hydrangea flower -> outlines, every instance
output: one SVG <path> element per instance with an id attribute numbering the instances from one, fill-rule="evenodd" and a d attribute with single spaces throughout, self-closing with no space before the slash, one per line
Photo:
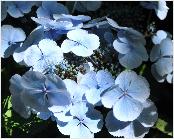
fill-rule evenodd
<path id="1" fill-rule="evenodd" d="M 9 25 L 3 25 L 1 29 L 1 57 L 6 58 L 10 56 L 12 53 L 13 55 L 14 50 L 20 46 L 21 42 L 23 42 L 25 40 L 26 36 L 24 31 L 20 28 L 14 28 L 13 26 Z"/>
<path id="2" fill-rule="evenodd" d="M 158 82 L 164 82 L 165 78 L 169 83 L 172 83 L 173 77 L 173 45 L 172 41 L 165 31 L 161 30 L 159 30 L 152 38 L 152 40 L 155 45 L 152 49 L 150 55 L 150 60 L 155 63 L 151 66 L 151 70 L 152 74 Z"/>
<path id="3" fill-rule="evenodd" d="M 147 101 L 143 103 L 143 107 L 144 107 L 142 112 L 138 118 L 133 121 L 129 122 L 126 122 L 120 121 L 114 117 L 113 112 L 114 111 L 110 111 L 107 115 L 105 120 L 106 124 L 106 126 L 110 134 L 116 137 L 134 138 L 139 137 L 141 138 L 145 136 L 145 134 L 147 134 L 151 126 L 152 127 L 154 125 L 157 120 L 158 117 L 157 110 L 153 102 L 149 100 L 145 100 Z"/>
<path id="4" fill-rule="evenodd" d="M 79 82 L 80 85 L 84 85 L 84 86 L 88 87 L 88 90 L 85 91 L 85 95 L 88 102 L 94 105 L 99 105 L 101 102 L 101 98 L 100 96 L 103 91 L 107 89 L 113 85 L 114 85 L 114 80 L 112 76 L 109 72 L 104 70 L 101 70 L 96 73 L 95 71 L 91 71 L 82 76 L 82 77 Z"/>
<path id="5" fill-rule="evenodd" d="M 42 73 L 33 71 L 28 71 L 21 77 L 22 76 L 15 74 L 17 75 L 12 76 L 11 80 L 10 81 L 11 85 L 10 86 L 10 91 L 12 95 L 12 103 L 14 110 L 22 116 L 28 119 L 30 112 L 28 109 L 33 109 L 37 112 L 49 112 L 48 107 L 55 105 L 63 108 L 70 104 L 70 98 L 64 83 L 63 82 L 58 76 L 54 74 L 50 74 L 44 75 Z"/>
<path id="6" fill-rule="evenodd" d="M 139 75 L 138 75 L 133 71 L 122 71 L 117 77 L 115 81 L 115 88 L 113 88 L 105 92 L 102 96 L 101 100 L 103 105 L 107 108 L 113 108 L 113 113 L 115 117 L 116 118 L 121 121 L 132 121 L 136 119 L 139 116 L 143 109 L 143 104 L 149 96 L 150 94 L 149 84 L 145 78 Z"/>
<path id="7" fill-rule="evenodd" d="M 62 49 L 64 53 L 67 53 L 71 51 L 76 55 L 79 56 L 87 57 L 93 54 L 93 50 L 96 50 L 99 46 L 100 45 L 99 38 L 97 35 L 93 34 L 89 34 L 88 31 L 80 29 L 74 29 L 76 30 L 69 31 L 67 34 L 68 39 L 64 40 L 61 46 L 61 50 Z"/>
<path id="8" fill-rule="evenodd" d="M 141 65 L 142 61 L 147 61 L 148 59 L 148 55 L 146 50 L 144 46 L 145 46 L 146 42 L 144 36 L 139 32 L 133 29 L 134 28 L 121 27 L 113 20 L 109 18 L 107 18 L 109 24 L 113 27 L 118 31 L 117 33 L 117 37 L 118 37 L 113 43 L 114 49 L 118 52 L 119 52 L 118 58 L 121 65 L 129 69 L 137 68 L 137 67 Z"/>
<path id="9" fill-rule="evenodd" d="M 37 12 L 37 17 L 39 18 L 41 17 L 53 19 L 53 14 L 68 14 L 69 12 L 67 8 L 67 6 L 66 8 L 63 4 L 59 3 L 55 2 L 57 1 L 43 1 L 41 6 L 37 9 L 36 14 Z"/>
<path id="10" fill-rule="evenodd" d="M 32 70 L 37 71 L 44 72 L 42 73 L 49 72 L 54 72 L 55 66 L 56 65 L 58 65 L 62 60 L 63 62 L 63 54 L 59 46 L 57 46 L 56 42 L 52 40 L 48 39 L 44 39 L 40 41 L 38 45 L 33 45 L 26 49 L 23 54 L 22 58 L 20 57 L 19 58 L 20 59 L 23 59 L 26 65 L 28 66 L 32 66 Z M 18 60 L 18 57 L 17 56 L 21 56 L 22 55 L 16 55 L 16 56 Z"/>
<path id="11" fill-rule="evenodd" d="M 94 133 L 96 133 L 100 131 L 103 125 L 102 118 L 102 116 L 99 111 L 98 111 L 91 107 L 87 107 L 85 102 L 80 102 L 82 103 L 76 103 L 75 106 L 74 104 L 70 110 L 70 117 L 68 122 L 64 122 L 59 120 L 60 119 L 56 119 L 57 123 L 57 126 L 60 132 L 65 135 L 70 135 L 70 138 L 90 138 L 94 137 Z"/>
<path id="12" fill-rule="evenodd" d="M 166 1 L 164 0 L 160 0 L 158 1 L 153 1 L 145 2 L 141 2 L 141 5 L 145 8 L 150 9 L 154 9 L 156 13 L 156 14 L 160 20 L 164 20 L 166 17 L 169 9 L 166 4 Z"/>
<path id="13" fill-rule="evenodd" d="M 69 93 L 71 97 L 71 102 L 73 106 L 76 102 L 77 103 L 81 102 L 86 101 L 84 98 L 84 96 L 85 92 L 88 88 L 84 86 L 82 86 L 78 84 L 74 81 L 70 79 L 67 79 L 63 80 L 66 86 L 67 90 Z"/>
<path id="14" fill-rule="evenodd" d="M 70 120 L 68 119 L 72 117 L 66 115 L 66 113 L 73 107 L 71 106 L 78 104 L 76 103 L 86 102 L 86 98 L 84 96 L 85 91 L 88 89 L 87 87 L 79 85 L 74 81 L 70 79 L 66 79 L 64 80 L 63 80 L 67 89 L 67 90 L 70 95 L 70 105 L 67 107 L 63 109 L 65 110 L 60 110 L 59 106 L 55 106 L 49 107 L 49 109 L 54 115 L 56 117 L 60 120 L 66 122 L 68 121 L 66 120 Z"/>
<path id="15" fill-rule="evenodd" d="M 28 13 L 30 12 L 33 5 L 35 5 L 35 2 L 29 1 L 6 1 L 7 9 L 7 11 L 12 17 L 17 18 L 25 16 L 23 15 Z"/>

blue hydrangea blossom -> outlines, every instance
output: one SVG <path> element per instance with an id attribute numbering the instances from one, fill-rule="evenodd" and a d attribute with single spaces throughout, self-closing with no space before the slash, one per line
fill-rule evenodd
<path id="1" fill-rule="evenodd" d="M 82 85 L 86 86 L 89 89 L 87 90 L 86 88 L 85 95 L 88 102 L 94 105 L 102 105 L 100 104 L 101 102 L 101 98 L 100 96 L 103 91 L 107 89 L 113 85 L 114 85 L 114 80 L 111 74 L 108 71 L 102 70 L 97 71 L 99 72 L 91 71 L 82 76 L 80 80 L 79 79 L 79 84 Z"/>
<path id="2" fill-rule="evenodd" d="M 69 93 L 68 93 L 64 83 L 63 82 L 58 76 L 54 74 L 50 74 L 44 75 L 42 73 L 33 71 L 27 71 L 22 77 L 16 74 L 17 75 L 12 76 L 11 80 L 10 91 L 12 95 L 12 105 L 15 111 L 25 118 L 28 118 L 30 113 L 29 109 L 33 109 L 37 112 L 49 112 L 48 107 L 50 107 L 54 105 L 58 106 L 63 109 L 68 105 L 70 105 L 70 98 Z"/>
<path id="3" fill-rule="evenodd" d="M 14 28 L 13 26 L 9 25 L 3 25 L 1 29 L 1 57 L 6 58 L 13 54 L 13 53 L 15 50 L 15 49 L 19 47 L 22 41 L 23 42 L 25 40 L 26 36 L 24 31 L 20 28 Z"/>
<path id="4" fill-rule="evenodd" d="M 24 61 L 27 66 L 31 66 L 33 71 L 39 71 L 44 73 L 47 72 L 54 72 L 55 66 L 56 65 L 63 61 L 63 53 L 60 48 L 61 47 L 57 46 L 57 43 L 52 40 L 48 39 L 44 39 L 40 41 L 38 45 L 33 45 L 28 48 L 24 51 L 23 58 Z"/>
<path id="5" fill-rule="evenodd" d="M 121 121 L 132 121 L 136 119 L 139 116 L 143 109 L 143 104 L 149 96 L 150 94 L 150 90 L 149 85 L 146 79 L 143 77 L 139 75 L 138 75 L 133 71 L 122 71 L 117 77 L 115 81 L 115 88 L 113 88 L 109 90 L 103 94 L 101 100 L 103 105 L 107 108 L 113 108 L 114 117 Z"/>
<path id="6" fill-rule="evenodd" d="M 161 0 L 157 1 L 153 1 L 145 2 L 141 2 L 141 4 L 144 8 L 151 9 L 155 10 L 156 14 L 160 20 L 164 20 L 166 17 L 169 9 L 166 4 L 166 1 L 164 0 Z"/>
<path id="7" fill-rule="evenodd" d="M 150 55 L 150 60 L 155 63 L 151 66 L 151 70 L 152 74 L 158 82 L 164 82 L 165 78 L 169 83 L 172 83 L 173 77 L 173 44 L 171 39 L 164 30 L 159 30 L 152 38 L 152 40 L 155 45 L 152 49 Z"/>
<path id="8" fill-rule="evenodd" d="M 71 51 L 76 55 L 79 56 L 87 57 L 93 54 L 93 50 L 96 50 L 99 46 L 100 45 L 99 38 L 97 35 L 93 34 L 89 34 L 88 31 L 80 29 L 74 29 L 76 30 L 69 31 L 67 34 L 68 39 L 64 40 L 61 46 L 61 48 L 64 53 L 67 53 Z"/>
<path id="9" fill-rule="evenodd" d="M 132 28 L 125 27 L 121 27 L 113 20 L 109 18 L 107 18 L 109 24 L 113 27 L 118 31 L 117 33 L 117 37 L 118 37 L 113 43 L 114 49 L 118 52 L 119 52 L 118 58 L 121 65 L 129 69 L 133 69 L 136 68 L 141 65 L 142 61 L 146 61 L 148 60 L 148 56 L 147 52 L 145 48 L 146 41 L 144 37 L 141 33 L 137 31 Z"/>
<path id="10" fill-rule="evenodd" d="M 49 109 L 52 113 L 53 111 L 54 116 L 58 118 L 60 121 L 67 122 L 71 117 L 66 115 L 66 114 L 73 106 L 74 105 L 75 105 L 82 102 L 87 102 L 86 98 L 84 96 L 85 92 L 88 88 L 84 86 L 79 85 L 74 81 L 70 79 L 67 79 L 63 80 L 66 86 L 68 93 L 69 91 L 70 97 L 70 105 L 63 110 L 60 111 L 60 110 L 59 106 L 55 106 L 49 107 Z"/>
<path id="11" fill-rule="evenodd" d="M 76 103 L 75 106 L 74 104 L 70 110 L 70 117 L 68 122 L 63 122 L 58 119 L 56 119 L 57 123 L 57 126 L 60 132 L 65 135 L 70 135 L 70 138 L 92 138 L 94 137 L 94 133 L 96 133 L 100 131 L 103 125 L 102 118 L 102 116 L 100 112 L 91 107 L 87 107 L 86 103 L 82 102 L 83 103 Z"/>
<path id="12" fill-rule="evenodd" d="M 141 138 L 145 136 L 145 134 L 147 134 L 151 126 L 152 127 L 154 125 L 157 120 L 158 117 L 157 110 L 154 104 L 151 100 L 147 99 L 143 104 L 143 110 L 139 117 L 133 121 L 129 122 L 126 122 L 120 121 L 114 117 L 113 112 L 114 111 L 110 111 L 107 115 L 105 120 L 106 122 L 106 126 L 110 134 L 116 137 L 121 137 L 130 138 L 141 137 Z"/>

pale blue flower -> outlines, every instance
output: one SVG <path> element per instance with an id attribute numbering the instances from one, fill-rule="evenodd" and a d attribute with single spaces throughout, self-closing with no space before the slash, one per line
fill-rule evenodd
<path id="1" fill-rule="evenodd" d="M 40 72 L 28 71 L 22 77 L 18 75 L 13 75 L 10 81 L 11 85 L 10 86 L 10 91 L 12 95 L 12 105 L 15 111 L 19 113 L 22 117 L 28 118 L 30 114 L 28 109 L 33 109 L 37 112 L 49 112 L 48 107 L 54 106 L 52 105 L 59 106 L 61 110 L 62 109 L 67 106 L 70 105 L 70 97 L 68 92 L 67 94 L 67 90 L 64 83 L 63 82 L 57 75 L 53 74 L 48 74 L 44 75 Z"/>
<path id="2" fill-rule="evenodd" d="M 70 110 L 69 118 L 70 117 L 68 122 L 63 122 L 58 119 L 56 120 L 57 122 L 57 126 L 60 132 L 65 135 L 70 135 L 70 138 L 90 138 L 94 137 L 94 133 L 96 133 L 100 131 L 103 125 L 102 118 L 102 116 L 99 111 L 96 110 L 92 107 L 87 107 L 85 102 L 81 102 L 83 103 L 76 103 L 75 106 L 74 104 Z"/>
<path id="3" fill-rule="evenodd" d="M 20 28 L 14 28 L 13 26 L 9 25 L 3 25 L 1 29 L 1 57 L 6 58 L 13 54 L 13 53 L 17 47 L 18 48 L 21 44 L 21 42 L 23 42 L 25 40 L 26 36 L 24 31 Z"/>
<path id="4" fill-rule="evenodd" d="M 173 77 L 172 78 L 173 74 L 173 43 L 171 39 L 165 31 L 161 30 L 159 30 L 152 38 L 152 40 L 155 45 L 152 49 L 150 55 L 150 60 L 155 63 L 151 66 L 151 70 L 152 74 L 158 82 L 164 82 L 164 81 L 166 78 L 169 83 L 172 83 Z"/>
<path id="5" fill-rule="evenodd" d="M 100 45 L 99 38 L 97 35 L 93 34 L 89 34 L 88 31 L 80 29 L 74 29 L 76 30 L 69 31 L 67 34 L 68 39 L 64 40 L 61 46 L 62 51 L 65 53 L 67 53 L 71 51 L 76 55 L 79 56 L 87 57 L 93 54 L 93 51 L 97 49 L 99 46 Z"/>
<path id="6" fill-rule="evenodd" d="M 145 48 L 146 41 L 144 37 L 141 33 L 137 31 L 132 28 L 124 27 L 119 26 L 115 21 L 109 18 L 107 18 L 109 24 L 113 27 L 118 31 L 117 34 L 117 38 L 113 43 L 114 49 L 118 52 L 119 52 L 118 58 L 121 65 L 129 69 L 133 69 L 138 67 L 139 66 L 140 66 L 143 61 L 147 61 L 148 60 L 148 56 L 147 52 Z"/>
<path id="7" fill-rule="evenodd" d="M 158 117 L 157 110 L 153 102 L 147 99 L 145 103 L 143 103 L 143 110 L 139 117 L 133 121 L 129 122 L 126 122 L 120 121 L 114 117 L 113 112 L 114 111 L 110 111 L 107 115 L 105 120 L 106 122 L 106 126 L 108 130 L 108 132 L 112 135 L 116 137 L 121 137 L 130 138 L 141 137 L 141 138 L 145 136 L 149 131 L 150 127 L 152 127 L 155 123 L 156 122 Z"/>
<path id="8" fill-rule="evenodd" d="M 19 60 L 19 62 L 22 58 L 24 62 L 27 66 L 32 67 L 32 70 L 37 71 L 44 72 L 42 73 L 49 72 L 54 72 L 55 66 L 56 65 L 63 61 L 63 53 L 60 48 L 55 41 L 48 39 L 44 39 L 40 41 L 38 45 L 33 45 L 26 49 L 22 54 L 23 55 L 16 55 L 16 56 Z"/>
<path id="9" fill-rule="evenodd" d="M 114 115 L 118 120 L 123 121 L 132 121 L 136 119 L 139 116 L 143 109 L 143 107 L 142 103 L 144 103 L 149 96 L 150 94 L 150 90 L 149 85 L 146 79 L 132 71 L 122 71 L 117 77 L 115 81 L 115 87 L 107 91 L 102 95 L 101 100 L 103 105 L 107 108 L 113 108 L 113 111 Z"/>
<path id="10" fill-rule="evenodd" d="M 93 71 L 91 71 L 82 76 L 82 77 L 79 82 L 80 85 L 83 85 L 89 88 L 87 90 L 86 88 L 85 94 L 87 101 L 92 104 L 95 105 L 97 104 L 100 105 L 99 103 L 101 103 L 101 99 L 100 95 L 101 95 L 103 91 L 107 89 L 113 85 L 114 85 L 114 80 L 112 76 L 108 71 L 104 70 L 101 70 L 97 72 Z"/>
<path id="11" fill-rule="evenodd" d="M 166 4 L 166 1 L 164 0 L 161 0 L 157 1 L 153 1 L 145 2 L 141 2 L 141 4 L 144 8 L 151 9 L 155 10 L 156 14 L 160 20 L 164 20 L 166 17 L 169 9 Z"/>

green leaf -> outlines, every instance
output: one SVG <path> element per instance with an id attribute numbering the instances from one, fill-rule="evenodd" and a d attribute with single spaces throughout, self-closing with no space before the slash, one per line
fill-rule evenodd
<path id="1" fill-rule="evenodd" d="M 158 119 L 156 123 L 155 128 L 156 128 L 162 132 L 168 135 L 172 136 L 173 135 L 172 131 L 168 131 L 167 129 L 168 123 L 165 121 L 159 118 Z"/>

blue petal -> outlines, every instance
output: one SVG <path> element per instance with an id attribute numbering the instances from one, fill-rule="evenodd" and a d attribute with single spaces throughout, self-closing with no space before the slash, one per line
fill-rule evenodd
<path id="1" fill-rule="evenodd" d="M 169 8 L 167 6 L 165 1 L 159 1 L 158 3 L 158 7 L 159 8 L 155 9 L 156 14 L 160 20 L 164 20 L 166 18 Z"/>
<path id="2" fill-rule="evenodd" d="M 167 39 L 162 40 L 160 44 L 161 55 L 164 56 L 172 56 L 173 54 L 173 43 L 171 39 L 169 38 L 165 38 Z"/>
<path id="3" fill-rule="evenodd" d="M 118 85 L 119 85 L 119 87 L 123 90 L 127 90 L 130 85 L 130 84 L 132 81 L 137 79 L 137 74 L 133 71 L 124 71 L 120 73 L 117 77 L 115 81 L 115 84 Z"/>
<path id="4" fill-rule="evenodd" d="M 115 41 L 114 39 L 113 45 L 115 50 L 122 54 L 127 54 L 132 48 L 132 46 L 127 43 L 123 43 L 116 39 Z"/>
<path id="5" fill-rule="evenodd" d="M 156 69 L 156 65 L 154 63 L 151 67 L 151 72 L 153 76 L 157 81 L 161 83 L 162 81 L 163 83 L 165 79 L 163 78 L 165 77 L 160 76 Z"/>
<path id="6" fill-rule="evenodd" d="M 167 37 L 167 33 L 166 32 L 162 30 L 158 30 L 154 36 L 152 36 L 152 42 L 155 44 L 160 44 L 162 40 L 166 38 Z"/>
<path id="7" fill-rule="evenodd" d="M 147 99 L 147 101 L 143 104 L 144 108 L 142 112 L 138 118 L 136 119 L 145 127 L 152 127 L 155 123 L 157 121 L 158 117 L 157 109 L 153 102 L 151 100 Z"/>
<path id="8" fill-rule="evenodd" d="M 161 76 L 165 76 L 167 74 L 171 73 L 173 70 L 173 61 L 172 63 L 173 59 L 171 58 L 162 58 L 160 59 L 154 64 L 156 68 L 157 73 Z"/>
<path id="9" fill-rule="evenodd" d="M 71 115 L 79 118 L 82 118 L 88 110 L 88 107 L 87 107 L 85 102 L 81 102 L 74 104 L 70 110 Z"/>
<path id="10" fill-rule="evenodd" d="M 86 119 L 84 120 L 84 124 L 92 131 L 90 132 L 96 133 L 100 131 L 102 129 L 103 125 L 103 117 L 100 111 L 97 111 L 96 108 L 95 110 L 93 106 L 88 106 L 88 112 L 86 114 Z"/>
<path id="11" fill-rule="evenodd" d="M 46 9 L 45 10 L 42 6 L 38 8 L 36 12 L 37 14 L 38 19 L 39 18 L 42 17 L 47 18 L 51 18 L 49 11 Z"/>
<path id="12" fill-rule="evenodd" d="M 21 94 L 23 90 L 22 86 L 21 85 L 22 79 L 21 81 L 21 76 L 20 76 L 16 74 L 15 75 L 11 77 L 10 82 L 10 92 L 12 95 L 12 106 L 15 111 L 21 116 L 25 118 L 29 118 L 31 113 L 29 109 L 29 108 L 26 107 L 22 99 L 21 98 Z"/>
<path id="13" fill-rule="evenodd" d="M 113 111 L 114 115 L 118 120 L 125 121 L 132 121 L 134 120 L 139 116 L 143 109 L 143 106 L 141 102 L 140 104 L 140 102 L 136 100 L 131 97 L 127 96 L 124 96 L 122 97 L 117 100 L 116 101 L 113 107 Z"/>
<path id="14" fill-rule="evenodd" d="M 43 39 L 44 34 L 44 30 L 42 26 L 39 26 L 33 30 L 28 36 L 26 40 L 24 42 L 22 46 L 22 47 L 25 51 L 25 48 L 27 48 L 32 45 L 40 43 L 38 42 Z"/>
<path id="15" fill-rule="evenodd" d="M 66 122 L 62 122 L 56 119 L 57 125 L 58 128 L 61 133 L 65 135 L 70 135 L 73 129 L 79 124 L 79 120 L 75 119 L 70 120 L 72 121 Z"/>
<path id="16" fill-rule="evenodd" d="M 153 47 L 150 53 L 150 58 L 151 62 L 155 62 L 156 60 L 160 58 L 160 48 L 159 47 L 161 46 L 157 45 Z"/>
<path id="17" fill-rule="evenodd" d="M 117 87 L 115 88 L 110 89 L 112 90 L 108 90 L 105 94 L 104 92 L 104 96 L 103 94 L 101 98 L 102 103 L 104 106 L 104 107 L 108 108 L 112 108 L 112 107 L 120 96 L 123 94 L 121 90 Z"/>
<path id="18" fill-rule="evenodd" d="M 173 83 L 173 74 L 168 74 L 166 78 L 167 82 L 169 83 Z"/>
<path id="19" fill-rule="evenodd" d="M 96 77 L 96 73 L 93 71 L 87 73 L 83 76 L 82 77 L 81 81 L 80 79 L 80 84 L 83 85 L 85 85 L 91 88 L 93 88 L 91 87 L 97 88 L 98 83 L 97 82 Z"/>
<path id="20" fill-rule="evenodd" d="M 96 75 L 96 77 L 98 84 L 100 87 L 104 87 L 106 85 L 113 85 L 114 84 L 114 80 L 111 73 L 105 70 L 99 70 Z"/>
<path id="21" fill-rule="evenodd" d="M 91 133 L 89 129 L 85 126 L 82 124 L 77 125 L 79 126 L 74 126 L 74 128 L 72 128 L 70 136 L 70 138 L 93 138 L 94 137 L 93 133 Z"/>
<path id="22" fill-rule="evenodd" d="M 113 114 L 113 111 L 109 111 L 107 115 L 105 120 L 106 124 L 106 128 L 107 128 L 109 133 L 115 136 L 117 136 L 116 131 L 123 129 L 129 125 L 130 123 L 131 122 L 126 122 L 120 121 L 115 118 Z"/>
<path id="23" fill-rule="evenodd" d="M 137 54 L 135 50 L 133 50 L 131 51 L 124 55 L 125 54 L 119 54 L 118 57 L 120 64 L 125 67 L 129 69 L 133 69 L 136 68 L 141 65 L 143 59 L 142 58 L 142 57 Z"/>
<path id="24" fill-rule="evenodd" d="M 98 89 L 94 88 L 89 88 L 91 89 L 86 90 L 85 95 L 88 102 L 94 105 L 94 104 L 98 103 L 101 99 L 100 96 L 102 92 Z"/>
<path id="25" fill-rule="evenodd" d="M 15 3 L 13 2 L 7 2 L 8 7 L 7 12 L 13 17 L 18 18 L 24 16 L 23 12 L 22 12 L 17 8 L 16 7 Z"/>
<path id="26" fill-rule="evenodd" d="M 144 102 L 150 95 L 150 90 L 149 85 L 147 81 L 144 77 L 140 76 L 136 76 L 138 77 L 136 79 L 132 79 L 127 91 L 128 94 L 135 99 L 141 102 Z"/>

